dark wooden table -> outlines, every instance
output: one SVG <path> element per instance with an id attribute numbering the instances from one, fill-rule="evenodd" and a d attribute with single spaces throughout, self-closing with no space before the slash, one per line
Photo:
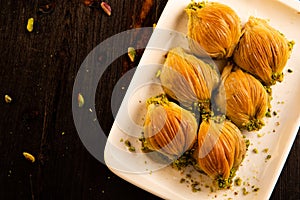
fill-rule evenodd
<path id="1" fill-rule="evenodd" d="M 85 148 L 80 140 L 75 127 L 72 114 L 72 91 L 75 78 L 81 64 L 90 51 L 104 40 L 118 33 L 137 27 L 150 27 L 158 20 L 167 0 L 108 0 L 112 8 L 112 15 L 108 16 L 100 9 L 87 7 L 81 0 L 52 1 L 48 0 L 28 0 L 24 1 L 10 0 L 0 0 L 0 150 L 0 199 L 127 199 L 159 199 L 154 196 L 126 182 L 109 171 L 107 167 L 96 160 Z M 110 109 L 110 97 L 114 87 L 120 77 L 138 64 L 143 51 L 138 51 L 138 58 L 133 64 L 126 55 L 119 57 L 105 72 L 99 83 L 96 98 L 96 105 L 98 120 L 107 135 L 114 120 Z M 298 134 L 283 170 L 272 195 L 271 199 L 300 199 L 300 164 L 299 159 L 300 153 L 300 139 Z M 34 17 L 36 23 L 32 32 L 26 30 L 27 19 Z M 36 162 L 32 163 L 22 156 L 23 151 L 31 153 L 36 157 Z M 13 99 L 10 104 L 5 103 L 4 97 L 7 93 Z M 146 41 L 147 37 L 139 39 Z M 92 4 L 97 7 L 97 3 Z"/>

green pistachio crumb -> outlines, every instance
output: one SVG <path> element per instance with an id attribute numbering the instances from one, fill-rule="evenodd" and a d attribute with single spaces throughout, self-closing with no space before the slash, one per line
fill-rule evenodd
<path id="1" fill-rule="evenodd" d="M 84 98 L 82 94 L 80 93 L 78 93 L 78 98 L 77 96 L 78 104 L 78 105 L 80 108 L 83 107 L 84 103 Z"/>
<path id="2" fill-rule="evenodd" d="M 136 51 L 133 47 L 129 47 L 128 50 L 128 57 L 129 57 L 131 62 L 134 62 L 135 60 L 136 55 Z"/>
<path id="3" fill-rule="evenodd" d="M 159 78 L 161 74 L 161 70 L 160 69 L 156 72 L 155 77 L 158 78 Z"/>
<path id="4" fill-rule="evenodd" d="M 267 93 L 271 96 L 272 96 L 272 88 L 269 86 L 264 86 L 265 89 Z"/>
<path id="5" fill-rule="evenodd" d="M 242 189 L 243 195 L 247 195 L 249 193 L 246 189 L 245 187 L 243 188 Z"/>
<path id="6" fill-rule="evenodd" d="M 293 41 L 289 41 L 288 43 L 289 51 L 292 51 L 294 44 L 295 46 L 295 41 L 291 40 Z"/>
<path id="7" fill-rule="evenodd" d="M 11 103 L 12 99 L 9 95 L 5 95 L 4 98 L 5 102 L 7 103 Z"/>
<path id="8" fill-rule="evenodd" d="M 250 145 L 250 140 L 248 139 L 245 140 L 246 146 L 247 151 L 248 149 L 248 148 Z"/>
<path id="9" fill-rule="evenodd" d="M 240 186 L 242 183 L 242 179 L 239 177 L 237 177 L 234 182 L 236 186 Z"/>
<path id="10" fill-rule="evenodd" d="M 195 183 L 191 184 L 192 191 L 195 192 L 201 191 L 201 188 L 199 186 L 199 182 L 196 181 Z"/>
<path id="11" fill-rule="evenodd" d="M 203 0 L 203 2 L 196 2 L 192 1 L 187 7 L 186 9 L 190 9 L 195 10 L 195 11 L 204 7 L 205 7 L 205 3 L 206 4 Z"/>
<path id="12" fill-rule="evenodd" d="M 251 121 L 246 124 L 241 125 L 247 130 L 251 132 L 252 131 L 260 130 L 264 125 L 265 125 L 263 120 L 259 119 L 252 119 L 254 120 L 249 120 Z"/>
<path id="13" fill-rule="evenodd" d="M 131 147 L 131 142 L 129 140 L 125 140 L 125 144 L 127 147 Z"/>
<path id="14" fill-rule="evenodd" d="M 271 116 L 271 112 L 267 111 L 265 115 L 266 117 L 270 118 Z"/>
<path id="15" fill-rule="evenodd" d="M 26 27 L 28 32 L 32 32 L 33 30 L 34 22 L 34 18 L 29 18 L 27 23 L 27 27 Z"/>
<path id="16" fill-rule="evenodd" d="M 135 152 L 135 147 L 133 146 L 132 145 L 130 141 L 129 140 L 125 140 L 125 142 L 124 142 L 126 146 L 127 146 L 129 151 L 131 152 Z"/>
<path id="17" fill-rule="evenodd" d="M 131 146 L 127 149 L 130 150 L 128 151 L 135 152 L 135 147 Z"/>
<path id="18" fill-rule="evenodd" d="M 251 151 L 256 154 L 258 153 L 258 149 L 256 148 L 255 148 Z"/>
<path id="19" fill-rule="evenodd" d="M 272 76 L 272 83 L 274 83 L 275 85 L 276 81 L 281 82 L 283 81 L 284 75 L 283 73 L 273 73 Z"/>
<path id="20" fill-rule="evenodd" d="M 179 170 L 182 170 L 180 169 L 187 167 L 185 166 L 191 165 L 195 167 L 196 167 L 196 160 L 192 157 L 194 150 L 195 149 L 192 149 L 186 152 L 180 157 L 177 159 L 173 161 L 172 166 L 173 167 Z M 190 174 L 186 174 L 187 178 L 190 178 L 191 176 Z"/>
<path id="21" fill-rule="evenodd" d="M 264 151 L 262 152 L 267 153 L 269 150 L 269 148 L 266 148 L 262 150 Z"/>
<path id="22" fill-rule="evenodd" d="M 263 134 L 259 134 L 261 133 L 257 134 L 257 138 L 258 136 L 259 138 L 263 136 Z"/>

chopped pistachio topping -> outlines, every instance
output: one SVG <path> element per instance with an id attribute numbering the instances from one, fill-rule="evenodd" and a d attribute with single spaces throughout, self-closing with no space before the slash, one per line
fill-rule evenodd
<path id="1" fill-rule="evenodd" d="M 257 154 L 258 153 L 258 149 L 256 148 L 255 148 L 251 151 L 253 151 L 253 153 Z"/>
<path id="2" fill-rule="evenodd" d="M 269 86 L 264 86 L 264 87 L 266 91 L 269 95 L 272 95 L 272 88 Z"/>
<path id="3" fill-rule="evenodd" d="M 78 95 L 77 101 L 78 99 L 78 105 L 79 107 L 83 107 L 85 100 L 84 102 L 84 98 L 82 94 L 80 92 Z"/>
<path id="4" fill-rule="evenodd" d="M 205 3 L 206 5 L 205 1 L 200 2 L 196 2 L 192 1 L 186 8 L 187 9 L 197 10 L 202 8 L 205 7 Z"/>
<path id="5" fill-rule="evenodd" d="M 152 151 L 151 150 L 150 145 L 144 137 L 145 136 L 141 136 L 143 137 L 139 138 L 139 140 L 142 144 L 141 150 L 145 153 Z M 143 135 L 143 133 L 141 134 Z"/>
<path id="6" fill-rule="evenodd" d="M 268 110 L 265 115 L 266 117 L 270 118 L 272 116 L 270 111 Z"/>
<path id="7" fill-rule="evenodd" d="M 129 140 L 125 140 L 125 142 L 124 142 L 126 146 L 127 146 L 129 151 L 134 152 L 135 152 L 135 147 L 133 146 L 132 145 L 130 141 Z"/>
<path id="8" fill-rule="evenodd" d="M 127 147 L 131 147 L 131 142 L 129 140 L 125 140 L 125 142 L 124 142 Z"/>
<path id="9" fill-rule="evenodd" d="M 201 187 L 200 189 L 199 184 L 200 186 L 199 182 L 195 181 L 197 182 L 195 182 L 192 184 L 191 185 L 193 193 L 194 192 L 201 191 Z"/>
<path id="10" fill-rule="evenodd" d="M 250 145 L 250 140 L 248 139 L 245 140 L 246 146 L 247 151 Z"/>
<path id="11" fill-rule="evenodd" d="M 269 150 L 269 148 L 266 148 L 262 150 L 264 151 L 262 152 L 267 153 Z"/>
<path id="12" fill-rule="evenodd" d="M 34 19 L 35 18 L 29 18 L 27 24 L 27 28 L 28 32 L 32 32 L 33 31 Z"/>
<path id="13" fill-rule="evenodd" d="M 182 177 L 180 180 L 180 183 L 184 183 L 185 181 L 184 177 L 183 179 Z"/>
<path id="14" fill-rule="evenodd" d="M 233 168 L 230 170 L 230 174 L 228 179 L 225 179 L 222 177 L 221 176 L 216 179 L 216 180 L 218 184 L 218 186 L 220 189 L 225 188 L 229 188 L 231 185 L 236 174 L 236 170 L 238 169 Z"/>
<path id="15" fill-rule="evenodd" d="M 242 179 L 239 177 L 237 177 L 234 182 L 236 186 L 241 186 L 242 182 Z"/>
<path id="16" fill-rule="evenodd" d="M 275 84 L 277 82 L 275 81 L 282 82 L 284 77 L 283 73 L 273 73 L 272 76 L 272 84 Z"/>
<path id="17" fill-rule="evenodd" d="M 226 188 L 228 184 L 228 183 L 227 179 L 223 179 L 221 178 L 217 180 L 218 182 L 218 187 L 221 188 Z"/>
<path id="18" fill-rule="evenodd" d="M 32 163 L 35 162 L 35 158 L 32 154 L 25 152 L 23 152 L 23 156 L 28 160 L 32 162 Z"/>
<path id="19" fill-rule="evenodd" d="M 161 74 L 161 70 L 160 69 L 156 72 L 155 77 L 158 78 L 159 78 Z"/>
<path id="20" fill-rule="evenodd" d="M 128 55 L 132 63 L 133 61 L 134 63 L 136 56 L 136 51 L 133 47 L 129 47 L 128 50 Z"/>
<path id="21" fill-rule="evenodd" d="M 167 104 L 168 106 L 169 102 L 165 94 L 161 94 L 159 95 L 158 96 L 149 98 L 146 103 L 147 103 L 147 105 L 153 104 L 158 105 L 162 105 Z"/>
<path id="22" fill-rule="evenodd" d="M 243 125 L 245 129 L 251 132 L 251 131 L 255 131 L 259 130 L 265 125 L 263 121 L 258 119 L 253 119 L 251 120 L 250 121 L 250 122 L 244 125 Z"/>
<path id="23" fill-rule="evenodd" d="M 130 150 L 128 151 L 135 152 L 135 147 L 131 146 L 127 149 Z"/>
<path id="24" fill-rule="evenodd" d="M 295 46 L 295 41 L 291 40 L 293 41 L 289 41 L 288 43 L 289 51 L 292 51 L 294 44 Z"/>
<path id="25" fill-rule="evenodd" d="M 192 155 L 193 155 L 194 149 L 192 149 L 186 152 L 180 157 L 177 160 L 173 161 L 172 166 L 177 169 L 180 170 L 183 168 L 184 168 L 189 165 L 195 166 L 197 163 L 195 159 L 194 159 Z M 190 178 L 190 174 L 186 174 L 187 178 Z"/>
<path id="26" fill-rule="evenodd" d="M 243 188 L 242 189 L 243 195 L 247 195 L 249 193 L 246 189 L 245 187 Z"/>
<path id="27" fill-rule="evenodd" d="M 5 102 L 7 103 L 11 103 L 12 99 L 9 95 L 5 95 L 4 98 Z"/>

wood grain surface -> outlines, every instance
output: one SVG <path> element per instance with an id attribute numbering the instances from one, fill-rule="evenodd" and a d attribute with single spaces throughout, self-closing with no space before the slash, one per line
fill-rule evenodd
<path id="1" fill-rule="evenodd" d="M 23 1 L 11 0 L 0 0 L 0 150 L 0 199 L 137 199 L 158 199 L 158 198 L 126 182 L 109 171 L 106 166 L 97 161 L 94 157 L 90 155 L 81 142 L 75 128 L 72 113 L 72 91 L 75 78 L 81 64 L 90 51 L 104 40 L 120 32 L 139 27 L 152 27 L 153 23 L 157 22 L 168 0 L 111 0 L 107 1 L 111 6 L 113 15 L 109 16 L 100 9 L 87 7 L 82 0 L 64 0 L 60 1 L 44 0 L 27 0 Z M 105 72 L 99 83 L 96 96 L 96 110 L 99 123 L 107 135 L 114 120 L 110 109 L 110 99 L 114 86 L 123 74 L 137 65 L 143 51 L 138 51 L 138 59 L 132 64 L 126 55 L 116 59 Z M 280 177 L 270 199 L 300 199 L 300 161 L 300 139 L 298 134 Z M 26 30 L 27 20 L 31 17 L 35 18 L 35 24 L 32 33 Z M 29 152 L 35 156 L 36 162 L 32 163 L 23 157 L 22 152 Z M 12 97 L 12 102 L 8 104 L 3 100 L 6 94 Z M 148 36 L 137 38 L 142 42 L 147 41 Z M 93 6 L 97 7 L 96 1 Z"/>

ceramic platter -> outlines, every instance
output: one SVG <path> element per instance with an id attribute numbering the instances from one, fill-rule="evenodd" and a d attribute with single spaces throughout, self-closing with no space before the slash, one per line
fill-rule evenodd
<path id="1" fill-rule="evenodd" d="M 163 63 L 166 52 L 171 48 L 177 46 L 188 48 L 184 35 L 187 31 L 187 17 L 184 10 L 190 0 L 169 0 L 163 12 L 128 88 L 113 125 L 105 149 L 105 161 L 108 167 L 117 175 L 129 182 L 164 199 L 186 199 L 190 200 L 197 199 L 269 199 L 270 196 L 283 167 L 299 128 L 300 120 L 300 106 L 299 102 L 300 96 L 300 36 L 299 32 L 300 22 L 300 5 L 299 1 L 287 0 L 282 1 L 276 0 L 225 0 L 219 1 L 235 10 L 241 19 L 242 23 L 246 22 L 249 16 L 253 16 L 268 19 L 270 24 L 284 34 L 288 39 L 296 41 L 293 52 L 284 71 L 285 77 L 284 81 L 272 87 L 273 91 L 272 109 L 277 115 L 265 119 L 266 126 L 258 132 L 244 133 L 251 142 L 246 156 L 236 176 L 241 178 L 242 186 L 234 186 L 230 189 L 211 191 L 211 180 L 205 175 L 195 171 L 191 166 L 183 171 L 179 171 L 169 166 L 164 162 L 155 159 L 155 154 L 146 154 L 140 151 L 141 144 L 138 140 L 141 136 L 143 121 L 146 111 L 145 100 L 150 97 L 159 94 L 162 90 L 158 79 L 154 76 Z M 135 147 L 136 151 L 132 153 L 124 143 L 127 139 Z M 202 191 L 192 192 L 196 182 L 197 187 Z M 259 151 L 257 155 L 251 151 L 255 148 Z M 288 73 L 288 69 L 292 69 L 293 73 Z M 267 155 L 271 155 L 270 159 L 266 160 Z M 243 194 L 243 190 L 247 192 L 247 195 Z M 259 188 L 258 192 L 253 190 Z"/>

